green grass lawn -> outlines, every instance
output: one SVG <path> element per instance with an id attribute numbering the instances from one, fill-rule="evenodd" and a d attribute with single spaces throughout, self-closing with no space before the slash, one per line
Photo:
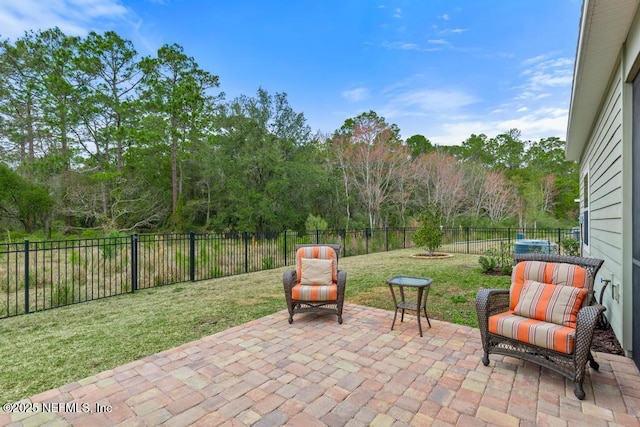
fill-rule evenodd
<path id="1" fill-rule="evenodd" d="M 281 278 L 285 267 L 273 270 L 199 282 L 178 284 L 37 313 L 0 320 L 0 402 L 13 402 L 126 363 L 226 329 L 286 308 Z M 392 301 L 385 279 L 400 274 L 434 278 L 427 307 L 430 318 L 477 327 L 474 304 L 475 294 L 479 288 L 509 287 L 510 278 L 505 276 L 486 276 L 481 273 L 477 255 L 455 255 L 452 259 L 424 260 L 409 258 L 417 249 L 409 249 L 340 259 L 340 268 L 347 271 L 346 302 L 393 310 Z M 348 313 L 344 317 L 348 323 Z"/>

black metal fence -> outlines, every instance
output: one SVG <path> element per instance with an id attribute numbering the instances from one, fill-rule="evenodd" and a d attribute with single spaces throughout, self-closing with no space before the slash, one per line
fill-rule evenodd
<path id="1" fill-rule="evenodd" d="M 415 229 L 411 228 L 320 231 L 302 234 L 289 231 L 274 233 L 161 234 L 137 235 L 88 239 L 10 243 L 0 243 L 0 318 L 14 316 L 180 282 L 203 280 L 276 268 L 293 264 L 295 257 L 295 245 L 307 243 L 340 243 L 342 250 L 341 257 L 366 254 L 415 247 L 412 237 Z M 510 250 L 518 239 L 539 239 L 553 242 L 562 251 L 560 243 L 566 236 L 578 238 L 574 230 L 558 229 L 534 230 L 508 229 L 444 228 L 442 252 L 481 254 L 489 250 Z"/>

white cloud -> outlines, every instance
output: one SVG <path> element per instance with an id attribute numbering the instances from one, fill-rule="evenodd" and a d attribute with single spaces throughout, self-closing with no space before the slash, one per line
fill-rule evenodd
<path id="1" fill-rule="evenodd" d="M 437 112 L 456 111 L 466 106 L 478 101 L 472 94 L 457 90 L 427 89 L 415 90 L 409 91 L 396 95 L 391 102 L 400 105 L 413 106 L 417 107 L 420 111 Z"/>
<path id="2" fill-rule="evenodd" d="M 378 45 L 384 48 L 391 50 L 410 50 L 415 51 L 430 52 L 443 50 L 443 47 L 422 47 L 418 44 L 413 42 L 400 41 L 394 42 L 390 42 L 386 41 Z"/>
<path id="3" fill-rule="evenodd" d="M 402 18 L 402 12 L 400 8 L 396 8 L 393 15 L 394 18 Z"/>
<path id="4" fill-rule="evenodd" d="M 367 99 L 370 94 L 369 89 L 360 87 L 355 89 L 350 90 L 346 90 L 341 93 L 342 97 L 351 102 L 358 102 Z"/>
<path id="5" fill-rule="evenodd" d="M 484 133 L 490 138 L 514 128 L 520 129 L 522 140 L 536 140 L 552 136 L 558 136 L 562 138 L 566 131 L 568 110 L 560 108 L 542 108 L 525 114 L 517 114 L 511 117 L 507 117 L 497 120 L 484 120 L 477 117 L 471 120 L 452 122 L 444 122 L 431 127 L 432 133 L 426 135 L 433 143 L 443 145 L 458 145 L 472 134 Z"/>
<path id="6" fill-rule="evenodd" d="M 449 44 L 449 42 L 445 40 L 441 39 L 430 39 L 426 41 L 431 44 L 437 44 L 444 45 Z"/>
<path id="7" fill-rule="evenodd" d="M 570 87 L 572 83 L 573 71 L 573 60 L 569 58 L 551 58 L 550 60 L 548 55 L 540 55 L 527 59 L 521 63 L 528 68 L 521 72 L 521 76 L 525 77 L 525 83 L 521 86 L 524 90 L 520 97 L 527 98 L 534 94 L 555 87 Z"/>
<path id="8" fill-rule="evenodd" d="M 20 38 L 27 30 L 44 30 L 58 26 L 65 34 L 82 36 L 95 29 L 97 19 L 107 23 L 112 20 L 125 20 L 130 13 L 128 9 L 122 5 L 119 0 L 59 0 L 53 1 L 31 0 L 21 0 L 9 2 L 4 1 L 0 2 L 0 36 L 12 39 Z"/>
<path id="9" fill-rule="evenodd" d="M 536 64 L 544 60 L 549 56 L 546 55 L 539 55 L 534 57 L 526 59 L 527 60 L 522 61 L 522 65 L 531 65 Z"/>
<path id="10" fill-rule="evenodd" d="M 444 14 L 439 17 L 440 18 L 443 20 L 449 20 L 450 18 L 448 14 Z"/>

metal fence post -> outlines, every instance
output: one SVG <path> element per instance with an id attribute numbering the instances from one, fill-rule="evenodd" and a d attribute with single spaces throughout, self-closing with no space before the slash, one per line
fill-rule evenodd
<path id="1" fill-rule="evenodd" d="M 385 246 L 387 253 L 389 250 L 389 229 L 387 226 L 385 229 Z"/>
<path id="2" fill-rule="evenodd" d="M 248 273 L 249 269 L 249 250 L 248 245 L 249 247 L 249 241 L 248 232 L 244 231 L 246 232 L 243 232 L 245 255 L 245 273 Z"/>
<path id="3" fill-rule="evenodd" d="M 365 238 L 366 246 L 365 253 L 368 254 L 369 252 L 369 235 L 371 231 L 368 227 L 365 230 Z"/>
<path id="4" fill-rule="evenodd" d="M 346 257 L 347 255 L 347 232 L 346 228 L 344 229 L 343 230 L 343 251 L 343 257 Z"/>
<path id="5" fill-rule="evenodd" d="M 189 234 L 190 242 L 190 279 L 192 282 L 195 281 L 195 264 L 196 260 L 195 251 L 195 232 L 191 230 Z"/>
<path id="6" fill-rule="evenodd" d="M 284 233 L 284 249 L 283 247 L 284 253 L 284 265 L 287 266 L 287 231 L 285 228 Z"/>
<path id="7" fill-rule="evenodd" d="M 470 252 L 470 231 L 469 227 L 466 227 L 465 230 L 466 235 L 467 253 L 468 255 Z"/>
<path id="8" fill-rule="evenodd" d="M 25 313 L 28 314 L 29 312 L 29 262 L 30 264 L 29 257 L 30 259 L 29 252 L 29 240 L 25 240 L 24 244 L 25 254 L 25 299 L 24 297 L 25 303 Z"/>
<path id="9" fill-rule="evenodd" d="M 138 235 L 134 233 L 131 237 L 131 282 L 132 284 L 131 289 L 132 294 L 137 290 L 138 284 Z"/>

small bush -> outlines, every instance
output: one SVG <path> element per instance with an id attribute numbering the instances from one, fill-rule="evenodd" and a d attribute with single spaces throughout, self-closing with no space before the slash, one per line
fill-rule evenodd
<path id="1" fill-rule="evenodd" d="M 500 250 L 493 249 L 489 249 L 482 254 L 478 259 L 484 273 L 490 273 L 499 271 L 504 275 L 511 275 L 513 267 L 513 256 L 510 247 L 508 243 L 503 242 L 501 245 Z"/>
<path id="2" fill-rule="evenodd" d="M 482 268 L 483 272 L 488 273 L 495 271 L 500 263 L 500 258 L 495 249 L 490 249 L 486 251 L 485 250 L 484 254 L 479 257 L 479 262 Z"/>
<path id="3" fill-rule="evenodd" d="M 560 245 L 565 255 L 576 256 L 580 256 L 580 242 L 574 238 L 569 236 L 566 236 L 561 240 Z"/>
<path id="4" fill-rule="evenodd" d="M 513 265 L 511 264 L 507 264 L 509 265 L 503 265 L 501 269 L 503 275 L 505 275 L 509 276 L 512 274 L 513 270 Z"/>
<path id="5" fill-rule="evenodd" d="M 443 215 L 439 208 L 434 204 L 430 204 L 426 208 L 422 216 L 422 224 L 415 232 L 413 236 L 413 241 L 420 247 L 424 247 L 431 255 L 442 245 L 443 233 L 441 226 L 443 219 Z"/>

